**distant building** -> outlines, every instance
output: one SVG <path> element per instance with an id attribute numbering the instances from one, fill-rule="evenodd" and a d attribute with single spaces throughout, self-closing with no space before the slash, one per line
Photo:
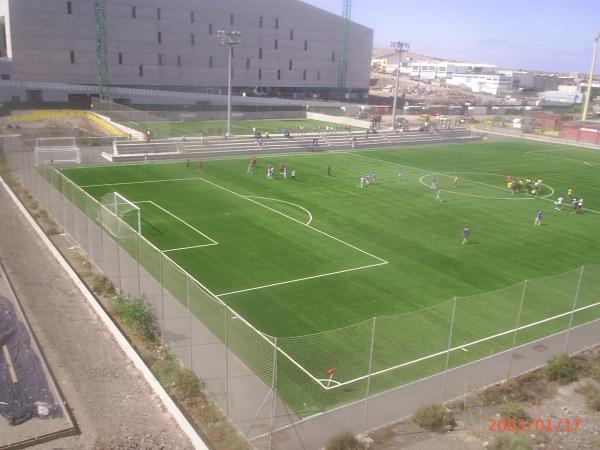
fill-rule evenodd
<path id="1" fill-rule="evenodd" d="M 487 93 L 493 95 L 499 96 L 511 94 L 514 90 L 512 77 L 498 74 L 459 74 L 455 73 L 451 77 L 446 79 L 446 83 L 450 85 L 454 85 L 466 88 L 471 90 L 474 92 Z"/>
<path id="2" fill-rule="evenodd" d="M 410 66 L 410 77 L 422 80 L 442 80 L 451 78 L 456 74 L 492 74 L 496 72 L 497 67 L 492 65 L 485 64 L 465 63 L 442 61 L 422 61 L 418 62 L 413 62 Z"/>
<path id="3" fill-rule="evenodd" d="M 547 91 L 542 93 L 542 99 L 544 103 L 549 104 L 547 103 L 564 104 L 571 104 L 569 105 L 581 104 L 583 99 L 583 94 L 580 92 L 567 92 L 558 90 L 560 91 Z"/>
<path id="4" fill-rule="evenodd" d="M 342 47 L 343 18 L 298 0 L 136 0 L 128 2 L 120 0 L 105 0 L 107 61 L 108 83 L 110 87 L 219 94 L 226 92 L 228 69 L 227 49 L 219 43 L 218 29 L 241 31 L 241 43 L 235 46 L 233 55 L 232 78 L 234 93 L 253 93 L 304 97 L 338 95 L 338 71 Z M 0 100 L 38 101 L 43 100 L 66 101 L 68 96 L 82 95 L 72 86 L 92 86 L 98 84 L 98 69 L 95 0 L 0 0 L 0 81 L 30 83 L 66 83 L 66 88 L 49 93 L 49 87 L 40 85 L 40 89 L 0 89 Z M 346 85 L 353 98 L 365 98 L 368 93 L 373 30 L 352 21 L 349 25 L 348 64 Z"/>

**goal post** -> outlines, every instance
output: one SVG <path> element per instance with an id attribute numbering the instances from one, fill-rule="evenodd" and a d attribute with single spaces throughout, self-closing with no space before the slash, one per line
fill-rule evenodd
<path id="1" fill-rule="evenodd" d="M 102 225 L 115 236 L 119 237 L 123 226 L 127 226 L 141 236 L 141 211 L 139 207 L 122 195 L 117 192 L 112 192 L 105 195 L 101 201 L 101 215 L 100 220 Z"/>
<path id="2" fill-rule="evenodd" d="M 43 164 L 81 164 L 81 153 L 76 141 L 75 137 L 54 137 L 52 138 L 36 138 L 35 145 L 35 160 L 36 166 Z"/>

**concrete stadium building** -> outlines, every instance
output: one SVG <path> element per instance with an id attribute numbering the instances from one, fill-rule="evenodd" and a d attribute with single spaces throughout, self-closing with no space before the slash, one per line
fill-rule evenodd
<path id="1" fill-rule="evenodd" d="M 233 71 L 234 93 L 280 95 L 300 98 L 311 97 L 327 98 L 338 92 L 338 68 L 343 38 L 343 18 L 296 0 L 105 0 L 108 85 L 114 87 L 216 94 L 224 93 L 227 83 L 227 48 L 219 43 L 218 29 L 241 31 L 241 43 L 234 48 Z M 19 81 L 25 88 L 35 83 L 62 83 L 72 86 L 93 86 L 98 84 L 98 69 L 95 0 L 0 0 L 0 101 L 41 101 L 75 98 L 78 90 L 64 89 L 58 94 L 48 87 L 15 95 Z M 364 99 L 368 91 L 373 31 L 352 21 L 349 26 L 348 65 L 346 86 L 351 99 Z"/>

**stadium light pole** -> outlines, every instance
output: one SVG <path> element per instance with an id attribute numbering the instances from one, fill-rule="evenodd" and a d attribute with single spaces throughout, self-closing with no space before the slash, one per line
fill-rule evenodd
<path id="1" fill-rule="evenodd" d="M 231 128 L 231 107 L 232 85 L 232 68 L 233 46 L 241 43 L 241 33 L 238 31 L 230 31 L 218 30 L 217 33 L 221 45 L 226 45 L 228 48 L 228 84 L 227 107 L 227 132 L 226 136 L 229 137 L 232 135 Z"/>
<path id="2" fill-rule="evenodd" d="M 396 42 L 391 42 L 391 47 L 394 48 L 395 52 L 398 53 L 398 66 L 396 75 L 394 96 L 392 116 L 392 130 L 396 133 L 397 125 L 396 121 L 397 109 L 397 102 L 399 86 L 399 81 L 401 66 L 402 53 L 408 51 L 410 47 L 410 43 L 398 41 Z"/>
<path id="3" fill-rule="evenodd" d="M 596 58 L 598 47 L 598 43 L 600 39 L 600 31 L 595 38 L 594 50 L 593 51 L 592 63 L 588 79 L 586 97 L 584 103 L 582 114 L 582 121 L 587 120 L 587 116 L 588 112 L 590 99 L 591 95 L 591 91 L 594 73 L 595 71 Z"/>

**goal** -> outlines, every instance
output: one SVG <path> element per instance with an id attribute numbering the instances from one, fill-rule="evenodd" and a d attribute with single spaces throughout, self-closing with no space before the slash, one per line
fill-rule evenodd
<path id="1" fill-rule="evenodd" d="M 116 237 L 121 237 L 125 228 L 130 228 L 136 233 L 141 235 L 141 211 L 139 207 L 129 200 L 117 192 L 113 192 L 105 195 L 101 200 L 100 219 L 101 225 Z"/>
<path id="2" fill-rule="evenodd" d="M 75 137 L 57 137 L 55 138 L 36 138 L 35 145 L 35 157 L 36 165 L 45 164 L 81 164 L 81 157 L 80 148 L 77 146 Z"/>

